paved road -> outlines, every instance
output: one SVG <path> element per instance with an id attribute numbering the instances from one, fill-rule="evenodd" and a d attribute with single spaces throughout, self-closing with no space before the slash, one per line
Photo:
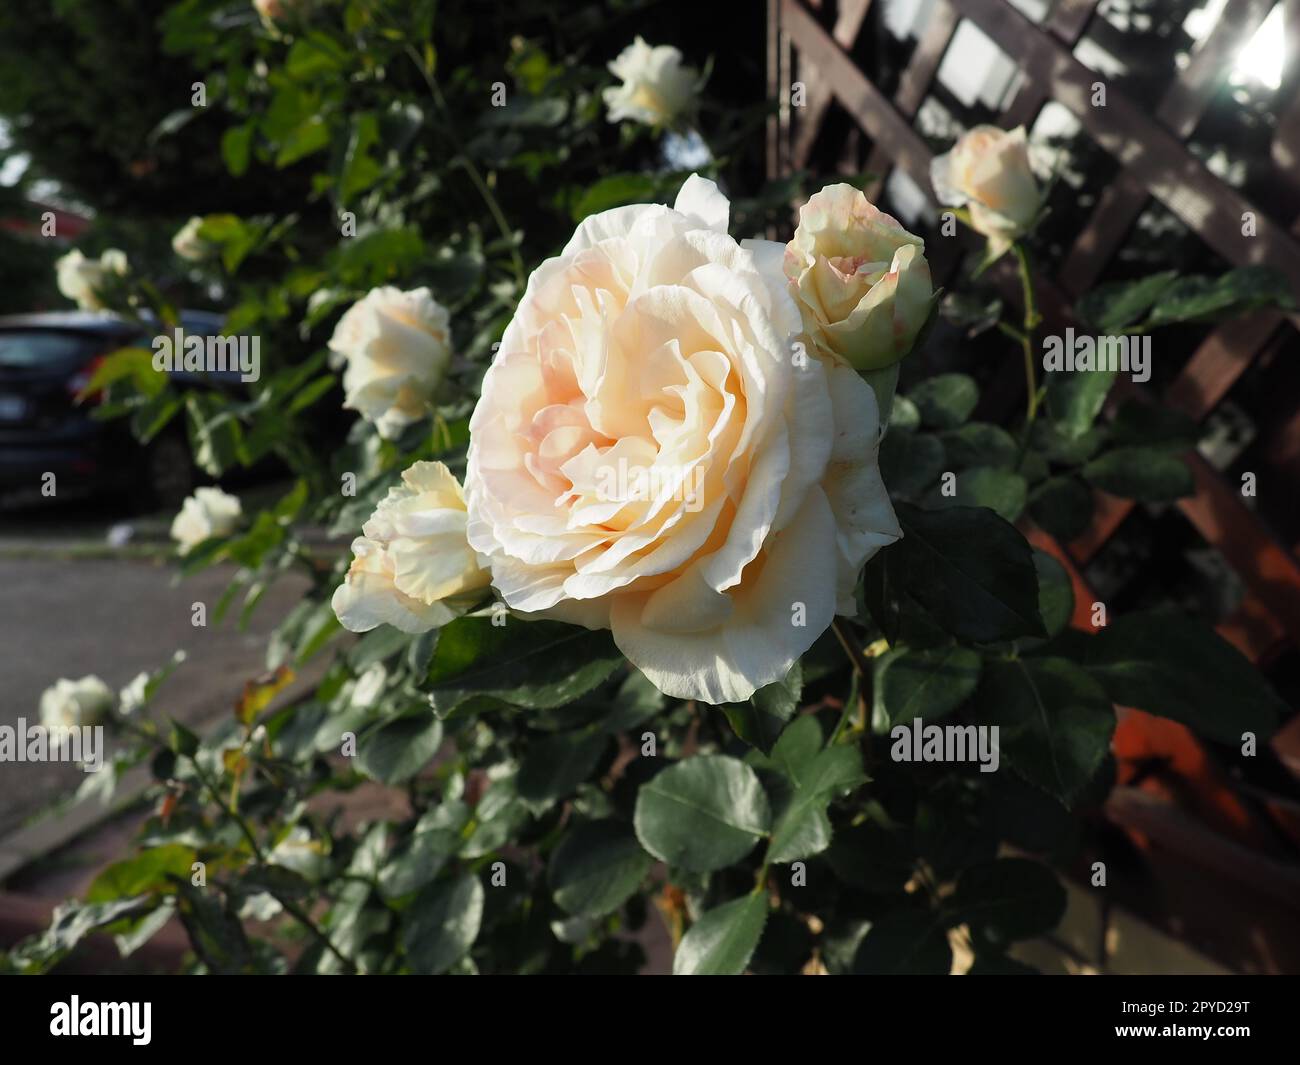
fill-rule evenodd
<path id="1" fill-rule="evenodd" d="M 128 557 L 91 558 L 3 551 L 11 536 L 31 533 L 8 525 L 0 539 L 0 724 L 13 724 L 20 715 L 35 723 L 40 693 L 60 676 L 98 675 L 116 691 L 139 672 L 163 665 L 177 648 L 187 651 L 187 660 L 160 691 L 158 706 L 187 723 L 200 724 L 230 712 L 245 679 L 263 668 L 266 636 L 302 593 L 307 581 L 297 576 L 287 577 L 266 594 L 247 632 L 240 632 L 229 616 L 222 627 L 195 628 L 190 623 L 192 602 L 203 600 L 211 611 L 233 571 L 217 567 L 176 584 L 174 567 L 162 561 Z M 0 763 L 0 835 L 10 831 L 80 783 L 85 774 L 69 764 Z"/>

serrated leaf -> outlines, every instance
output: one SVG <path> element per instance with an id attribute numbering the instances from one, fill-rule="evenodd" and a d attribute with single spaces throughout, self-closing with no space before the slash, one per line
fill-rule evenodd
<path id="1" fill-rule="evenodd" d="M 470 874 L 463 874 L 458 878 L 429 885 L 420 893 L 402 918 L 401 944 L 413 971 L 419 974 L 435 975 L 444 972 L 465 955 L 477 937 L 484 907 L 484 890 L 478 878 Z"/>
<path id="2" fill-rule="evenodd" d="M 1166 502 L 1195 494 L 1195 483 L 1191 469 L 1178 455 L 1154 448 L 1127 447 L 1109 451 L 1086 464 L 1082 471 L 1084 478 L 1097 487 L 1112 494 L 1142 502 Z"/>
<path id="3" fill-rule="evenodd" d="M 1207 625 L 1176 610 L 1165 608 L 1125 615 L 1105 627 L 1086 644 L 1085 666 L 1114 702 L 1185 723 L 1204 737 L 1230 744 L 1240 744 L 1243 732 L 1250 731 L 1261 737 L 1269 735 L 1289 709 L 1248 660 Z"/>
<path id="4" fill-rule="evenodd" d="M 612 819 L 577 824 L 569 828 L 552 854 L 548 867 L 548 882 L 556 903 L 569 914 L 577 916 L 600 917 L 617 910 L 636 890 L 653 864 L 653 859 L 641 848 L 629 826 Z"/>
<path id="5" fill-rule="evenodd" d="M 1026 779 L 1051 794 L 1068 807 L 1100 768 L 1108 750 L 1116 718 L 1109 698 L 1101 686 L 1079 666 L 1063 658 L 987 659 L 977 697 L 977 718 L 981 725 L 998 725 L 1001 758 Z"/>
<path id="6" fill-rule="evenodd" d="M 489 617 L 460 617 L 442 628 L 428 674 L 428 687 L 440 712 L 446 713 L 464 700 L 483 694 L 526 709 L 551 709 L 572 701 L 605 680 L 624 660 L 607 631 L 587 629 L 555 622 L 510 620 L 504 625 L 494 625 Z"/>
<path id="7" fill-rule="evenodd" d="M 1038 611 L 1037 579 L 1029 545 L 1015 528 L 986 508 L 953 507 L 940 511 L 926 511 L 900 502 L 895 508 L 904 532 L 903 541 L 887 550 L 901 553 L 905 572 L 905 589 L 947 631 L 967 642 L 990 642 L 1044 634 Z"/>
<path id="8" fill-rule="evenodd" d="M 640 788 L 635 807 L 634 821 L 637 837 L 645 849 L 664 862 L 695 872 L 707 872 L 730 865 L 742 859 L 770 829 L 771 813 L 766 795 L 753 769 L 736 759 L 725 755 L 700 755 L 681 761 L 662 771 Z"/>
<path id="9" fill-rule="evenodd" d="M 400 783 L 419 772 L 433 757 L 441 743 L 443 731 L 441 723 L 435 714 L 428 710 L 418 710 L 374 726 L 359 736 L 355 761 L 357 769 L 366 775 L 388 784 Z"/>
<path id="10" fill-rule="evenodd" d="M 755 893 L 726 903 L 705 913 L 683 938 L 674 957 L 673 975 L 739 975 L 745 970 L 761 938 L 769 909 L 765 894 Z"/>
<path id="11" fill-rule="evenodd" d="M 973 411 L 979 399 L 979 392 L 975 381 L 967 375 L 958 373 L 947 373 L 928 378 L 908 393 L 908 398 L 916 405 L 923 424 L 939 429 L 953 429 L 965 422 Z"/>
<path id="12" fill-rule="evenodd" d="M 951 645 L 927 649 L 895 649 L 875 660 L 874 699 L 890 725 L 919 718 L 928 721 L 943 717 L 964 703 L 977 689 L 981 668 L 981 656 L 972 649 Z"/>

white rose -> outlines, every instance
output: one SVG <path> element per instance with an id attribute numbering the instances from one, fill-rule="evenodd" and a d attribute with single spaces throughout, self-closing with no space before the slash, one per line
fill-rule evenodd
<path id="1" fill-rule="evenodd" d="M 178 542 L 181 553 L 186 553 L 205 540 L 213 537 L 228 536 L 237 529 L 242 512 L 240 500 L 216 487 L 200 487 L 184 501 L 171 526 L 170 535 Z"/>
<path id="2" fill-rule="evenodd" d="M 425 287 L 405 292 L 392 286 L 373 289 L 342 316 L 328 345 L 346 364 L 343 381 L 346 396 L 344 407 L 355 410 L 374 425 L 385 439 L 397 436 L 403 428 L 425 416 L 450 361 L 448 312 Z"/>
<path id="3" fill-rule="evenodd" d="M 613 122 L 629 119 L 653 126 L 670 125 L 693 107 L 698 74 L 691 68 L 682 66 L 682 53 L 673 46 L 650 46 L 639 36 L 607 67 L 623 84 L 604 88 L 602 96 L 608 110 L 608 121 Z"/>
<path id="4" fill-rule="evenodd" d="M 97 259 L 88 259 L 78 250 L 70 251 L 58 259 L 55 264 L 57 285 L 62 295 L 76 302 L 82 310 L 101 310 L 104 306 L 101 295 L 106 282 L 113 276 L 124 276 L 128 270 L 128 262 L 124 253 L 117 249 L 108 249 Z"/>
<path id="5" fill-rule="evenodd" d="M 932 160 L 932 183 L 940 203 L 952 206 L 968 205 L 971 227 L 989 239 L 991 253 L 1000 254 L 1025 232 L 1041 210 L 1044 198 L 1029 161 L 1026 135 L 1023 126 L 1007 132 L 991 125 L 979 125 L 964 133 L 949 152 Z"/>
<path id="6" fill-rule="evenodd" d="M 874 393 L 847 364 L 795 355 L 801 319 L 780 269 L 784 247 L 764 240 L 739 244 L 727 234 L 729 203 L 712 182 L 691 176 L 671 208 L 654 204 L 623 207 L 586 218 L 561 254 L 536 269 L 490 369 L 472 419 L 467 476 L 469 544 L 490 564 L 493 582 L 509 607 L 611 632 L 627 658 L 666 694 L 716 703 L 741 700 L 784 675 L 839 613 L 853 614 L 856 577 L 866 559 L 901 534 L 876 465 L 880 426 Z M 642 471 L 639 480 L 610 477 L 612 471 Z"/>
<path id="7" fill-rule="evenodd" d="M 894 218 L 878 210 L 861 191 L 847 184 L 834 184 L 814 194 L 801 209 L 799 225 L 785 252 L 783 265 L 804 322 L 805 333 L 818 352 L 832 359 L 843 359 L 868 378 L 876 392 L 879 406 L 887 412 L 898 377 L 898 363 L 910 352 L 930 313 L 935 296 L 922 240 L 905 230 Z"/>
<path id="8" fill-rule="evenodd" d="M 97 676 L 89 675 L 77 680 L 63 678 L 44 691 L 39 701 L 41 724 L 48 729 L 90 726 L 101 723 L 114 706 L 114 698 L 111 689 Z"/>
<path id="9" fill-rule="evenodd" d="M 202 217 L 194 216 L 175 234 L 172 240 L 172 247 L 178 257 L 191 262 L 201 262 L 210 257 L 214 249 L 212 244 L 200 236 L 199 231 L 203 224 Z"/>
<path id="10" fill-rule="evenodd" d="M 419 633 L 449 622 L 473 601 L 490 580 L 466 540 L 466 508 L 461 486 L 444 464 L 435 462 L 417 462 L 402 474 L 402 485 L 391 488 L 352 545 L 354 558 L 344 583 L 335 592 L 331 604 L 341 624 L 352 632 L 366 632 L 385 622 L 407 633 Z"/>

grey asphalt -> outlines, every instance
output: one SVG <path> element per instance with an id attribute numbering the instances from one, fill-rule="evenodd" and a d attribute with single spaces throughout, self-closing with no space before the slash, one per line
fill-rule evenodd
<path id="1" fill-rule="evenodd" d="M 31 528 L 7 525 L 0 537 L 0 725 L 14 724 L 20 716 L 35 724 L 41 692 L 61 676 L 97 674 L 116 692 L 139 672 L 163 665 L 177 648 L 185 650 L 188 658 L 160 690 L 154 706 L 191 725 L 201 726 L 231 712 L 246 679 L 263 670 L 267 634 L 301 596 L 308 582 L 298 575 L 286 576 L 266 594 L 247 631 L 240 632 L 231 616 L 220 626 L 192 627 L 191 604 L 203 600 L 211 612 L 234 570 L 221 566 L 176 583 L 174 566 L 162 560 L 102 551 L 103 557 L 88 557 L 72 548 L 76 533 L 33 541 Z M 76 788 L 86 775 L 72 764 L 0 762 L 0 835 L 7 834 Z M 82 529 L 82 542 L 104 544 L 98 531 Z"/>

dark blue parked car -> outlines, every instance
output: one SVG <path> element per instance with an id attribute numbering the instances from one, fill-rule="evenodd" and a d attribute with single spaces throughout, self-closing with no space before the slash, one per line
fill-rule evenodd
<path id="1" fill-rule="evenodd" d="M 196 475 L 181 415 L 145 447 L 133 440 L 126 419 L 96 420 L 91 414 L 97 397 L 75 402 L 102 357 L 125 345 L 152 346 L 148 329 L 107 314 L 66 312 L 0 316 L 0 502 L 33 502 L 40 499 L 43 474 L 55 473 L 58 499 L 122 491 L 138 504 L 174 507 L 195 487 Z M 180 322 L 187 334 L 213 335 L 219 331 L 221 316 L 205 312 L 183 312 Z M 204 375 L 196 384 L 237 393 L 240 389 L 238 374 Z"/>

